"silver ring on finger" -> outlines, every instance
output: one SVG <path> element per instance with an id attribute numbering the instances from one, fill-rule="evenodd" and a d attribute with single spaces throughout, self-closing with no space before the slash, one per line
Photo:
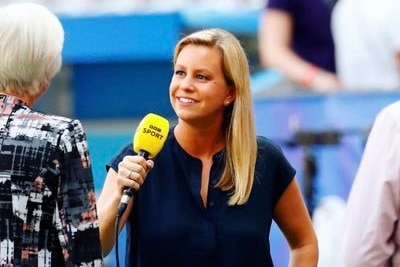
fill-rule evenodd
<path id="1" fill-rule="evenodd" d="M 130 179 L 131 179 L 131 175 L 133 171 L 130 171 L 127 177 Z"/>

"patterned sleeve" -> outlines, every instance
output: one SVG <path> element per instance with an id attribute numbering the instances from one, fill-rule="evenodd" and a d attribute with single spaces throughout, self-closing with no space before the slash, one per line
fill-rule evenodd
<path id="1" fill-rule="evenodd" d="M 61 137 L 60 144 L 61 156 L 59 157 L 60 179 L 60 183 L 55 222 L 63 252 L 65 261 L 75 266 L 103 266 L 102 255 L 99 235 L 97 211 L 96 206 L 96 198 L 94 188 L 94 182 L 86 135 L 79 120 L 73 120 L 68 125 Z"/>

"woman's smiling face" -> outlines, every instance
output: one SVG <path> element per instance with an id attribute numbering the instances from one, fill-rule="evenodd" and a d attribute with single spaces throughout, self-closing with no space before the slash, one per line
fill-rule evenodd
<path id="1" fill-rule="evenodd" d="M 223 73 L 221 53 L 217 48 L 213 48 L 202 45 L 189 44 L 184 46 L 177 57 L 174 69 L 174 73 L 170 85 L 170 101 L 175 112 L 180 119 L 187 120 L 210 119 L 223 118 L 223 112 L 227 104 L 233 101 L 233 90 L 228 86 Z"/>

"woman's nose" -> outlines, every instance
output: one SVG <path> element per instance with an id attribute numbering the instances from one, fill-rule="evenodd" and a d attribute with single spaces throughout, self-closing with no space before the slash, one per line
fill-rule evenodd
<path id="1" fill-rule="evenodd" d="M 183 78 L 180 82 L 179 88 L 180 87 L 182 89 L 187 89 L 185 90 L 192 89 L 194 88 L 193 83 L 193 79 L 192 81 L 191 77 L 187 76 Z"/>

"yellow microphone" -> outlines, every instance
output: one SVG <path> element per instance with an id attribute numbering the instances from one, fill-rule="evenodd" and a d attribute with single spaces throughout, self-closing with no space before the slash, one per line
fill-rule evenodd
<path id="1" fill-rule="evenodd" d="M 168 134 L 169 130 L 169 124 L 168 120 L 160 116 L 153 113 L 149 113 L 149 114 L 145 116 L 139 124 L 134 135 L 133 150 L 137 153 L 145 158 L 154 158 L 161 150 L 164 144 Z"/>
<path id="2" fill-rule="evenodd" d="M 154 158 L 161 150 L 167 138 L 169 130 L 169 121 L 166 119 L 154 113 L 150 113 L 144 117 L 139 124 L 134 135 L 133 145 L 133 149 L 138 155 L 143 157 L 146 159 L 150 158 Z M 124 190 L 122 198 L 119 206 L 117 215 L 121 216 L 125 210 L 129 201 L 130 197 L 132 197 L 135 192 L 134 188 L 128 188 Z"/>

